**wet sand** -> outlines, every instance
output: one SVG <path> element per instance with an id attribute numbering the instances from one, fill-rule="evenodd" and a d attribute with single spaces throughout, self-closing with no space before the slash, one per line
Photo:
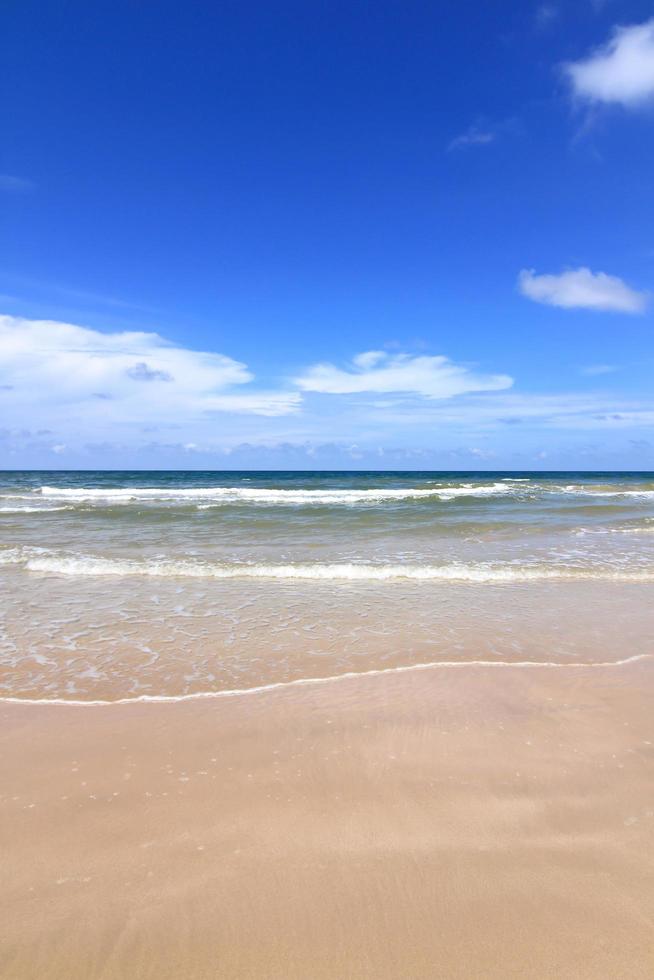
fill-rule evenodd
<path id="1" fill-rule="evenodd" d="M 5 980 L 230 979 L 282 980 L 438 978 L 651 978 L 654 965 L 654 658 L 614 667 L 450 667 L 283 688 L 257 694 L 166 703 L 78 707 L 1 704 L 0 828 L 4 851 L 0 914 L 0 973 Z"/>

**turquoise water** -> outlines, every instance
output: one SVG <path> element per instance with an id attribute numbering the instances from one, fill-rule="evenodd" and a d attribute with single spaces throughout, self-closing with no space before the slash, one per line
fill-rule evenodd
<path id="1" fill-rule="evenodd" d="M 615 630 L 614 647 L 630 629 L 646 625 L 654 582 L 654 473 L 212 472 L 8 472 L 0 475 L 0 690 L 7 694 L 91 696 L 106 693 L 211 690 L 237 684 L 289 679 L 324 674 L 355 666 L 404 663 L 441 655 L 523 657 L 530 641 L 544 657 L 555 641 L 562 656 L 590 658 Z M 557 608 L 570 627 L 553 640 Z M 612 623 L 599 629 L 608 601 L 614 605 Z"/>

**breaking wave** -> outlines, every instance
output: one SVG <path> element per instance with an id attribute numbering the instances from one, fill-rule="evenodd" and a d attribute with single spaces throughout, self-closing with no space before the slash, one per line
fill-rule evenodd
<path id="1" fill-rule="evenodd" d="M 414 487 L 387 487 L 347 489 L 324 487 L 319 489 L 297 488 L 226 486 L 206 487 L 128 487 L 78 488 L 45 485 L 33 490 L 31 497 L 20 496 L 5 502 L 13 506 L 17 499 L 34 499 L 35 495 L 46 503 L 63 503 L 72 506 L 109 506 L 137 504 L 196 506 L 200 509 L 232 505 L 277 506 L 351 506 L 388 504 L 432 500 L 438 502 L 471 499 L 513 498 L 524 502 L 542 498 L 583 498 L 587 501 L 620 500 L 638 502 L 654 501 L 654 491 L 651 487 L 629 488 L 618 486 L 594 486 L 574 484 L 543 484 L 524 478 L 504 479 L 487 483 L 463 483 L 451 486 L 433 485 Z"/>
<path id="2" fill-rule="evenodd" d="M 41 486 L 37 492 L 42 496 L 50 499 L 89 503 L 177 502 L 213 504 L 294 504 L 343 505 L 370 504 L 429 498 L 447 500 L 459 497 L 479 497 L 509 494 L 513 491 L 507 483 L 498 482 L 479 486 L 471 484 L 453 487 L 350 489 L 292 489 L 237 487 L 159 488 L 60 488 L 48 486 Z"/>
<path id="3" fill-rule="evenodd" d="M 141 576 L 167 578 L 312 580 L 317 581 L 381 581 L 406 580 L 427 582 L 514 583 L 535 581 L 581 579 L 628 582 L 654 582 L 654 568 L 630 571 L 622 568 L 565 564 L 549 565 L 506 563 L 454 563 L 441 565 L 352 563 L 227 563 L 153 558 L 140 560 L 111 558 L 82 555 L 67 555 L 34 548 L 10 548 L 0 551 L 0 565 L 19 565 L 29 572 L 73 576 Z"/>

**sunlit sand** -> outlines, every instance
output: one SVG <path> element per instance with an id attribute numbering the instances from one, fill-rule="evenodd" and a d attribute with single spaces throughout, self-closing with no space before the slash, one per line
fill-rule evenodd
<path id="1" fill-rule="evenodd" d="M 654 659 L 648 656 L 613 666 L 435 668 L 291 687 L 225 698 L 102 706 L 2 706 L 3 746 L 2 838 L 12 842 L 4 857 L 2 976 L 21 978 L 278 978 L 518 977 L 643 978 L 651 976 L 654 860 L 654 732 L 652 726 Z"/>

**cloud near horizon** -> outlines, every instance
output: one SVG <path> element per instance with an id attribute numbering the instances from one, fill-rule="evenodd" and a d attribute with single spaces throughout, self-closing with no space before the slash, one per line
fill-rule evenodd
<path id="1" fill-rule="evenodd" d="M 76 419 L 88 425 L 149 422 L 177 422 L 221 412 L 276 416 L 296 411 L 302 397 L 296 392 L 232 391 L 235 386 L 248 385 L 254 377 L 245 365 L 223 354 L 191 350 L 172 344 L 156 333 L 134 332 L 103 333 L 89 328 L 52 320 L 32 320 L 0 315 L 0 375 L 3 416 L 10 414 Z"/>
<path id="2" fill-rule="evenodd" d="M 518 288 L 521 294 L 534 301 L 548 305 L 569 309 L 576 308 L 636 314 L 644 311 L 648 303 L 648 294 L 632 289 L 620 278 L 600 272 L 594 274 L 587 266 L 576 269 L 567 270 L 559 274 L 538 274 L 532 269 L 524 269 L 519 273 Z"/>
<path id="3" fill-rule="evenodd" d="M 558 430 L 557 446 L 583 432 L 624 433 L 622 438 L 654 425 L 654 403 L 650 397 L 625 399 L 608 391 L 539 394 L 512 391 L 513 379 L 505 374 L 484 373 L 445 357 L 367 349 L 342 366 L 333 363 L 311 364 L 295 380 L 296 388 L 258 389 L 252 371 L 243 363 L 219 353 L 190 350 L 169 342 L 159 334 L 136 331 L 107 333 L 63 322 L 0 316 L 0 451 L 4 465 L 48 468 L 52 466 L 153 466 L 220 465 L 235 446 L 249 447 L 242 462 L 259 467 L 267 460 L 265 446 L 286 447 L 280 455 L 305 466 L 319 446 L 331 443 L 355 448 L 330 451 L 323 462 L 336 467 L 378 453 L 391 465 L 395 446 L 405 446 L 409 463 L 415 453 L 426 453 L 446 464 L 449 452 L 465 445 L 468 459 L 493 452 L 510 465 L 515 453 L 531 453 L 541 447 L 542 432 Z M 609 374 L 607 366 L 597 363 L 587 374 Z"/>
<path id="4" fill-rule="evenodd" d="M 586 58 L 565 64 L 563 70 L 571 84 L 574 94 L 578 99 L 592 103 L 619 104 L 626 108 L 636 108 L 648 102 L 654 102 L 654 18 L 641 24 L 614 28 L 611 38 Z"/>
<path id="5" fill-rule="evenodd" d="M 427 399 L 445 399 L 471 392 L 504 390 L 512 386 L 513 378 L 503 374 L 488 375 L 476 373 L 464 365 L 456 364 L 444 356 L 435 356 L 400 354 L 391 355 L 384 351 L 369 351 L 357 355 L 345 370 L 330 363 L 314 364 L 302 375 L 293 379 L 298 387 L 305 391 L 327 394 L 390 393 L 420 396 Z"/>

